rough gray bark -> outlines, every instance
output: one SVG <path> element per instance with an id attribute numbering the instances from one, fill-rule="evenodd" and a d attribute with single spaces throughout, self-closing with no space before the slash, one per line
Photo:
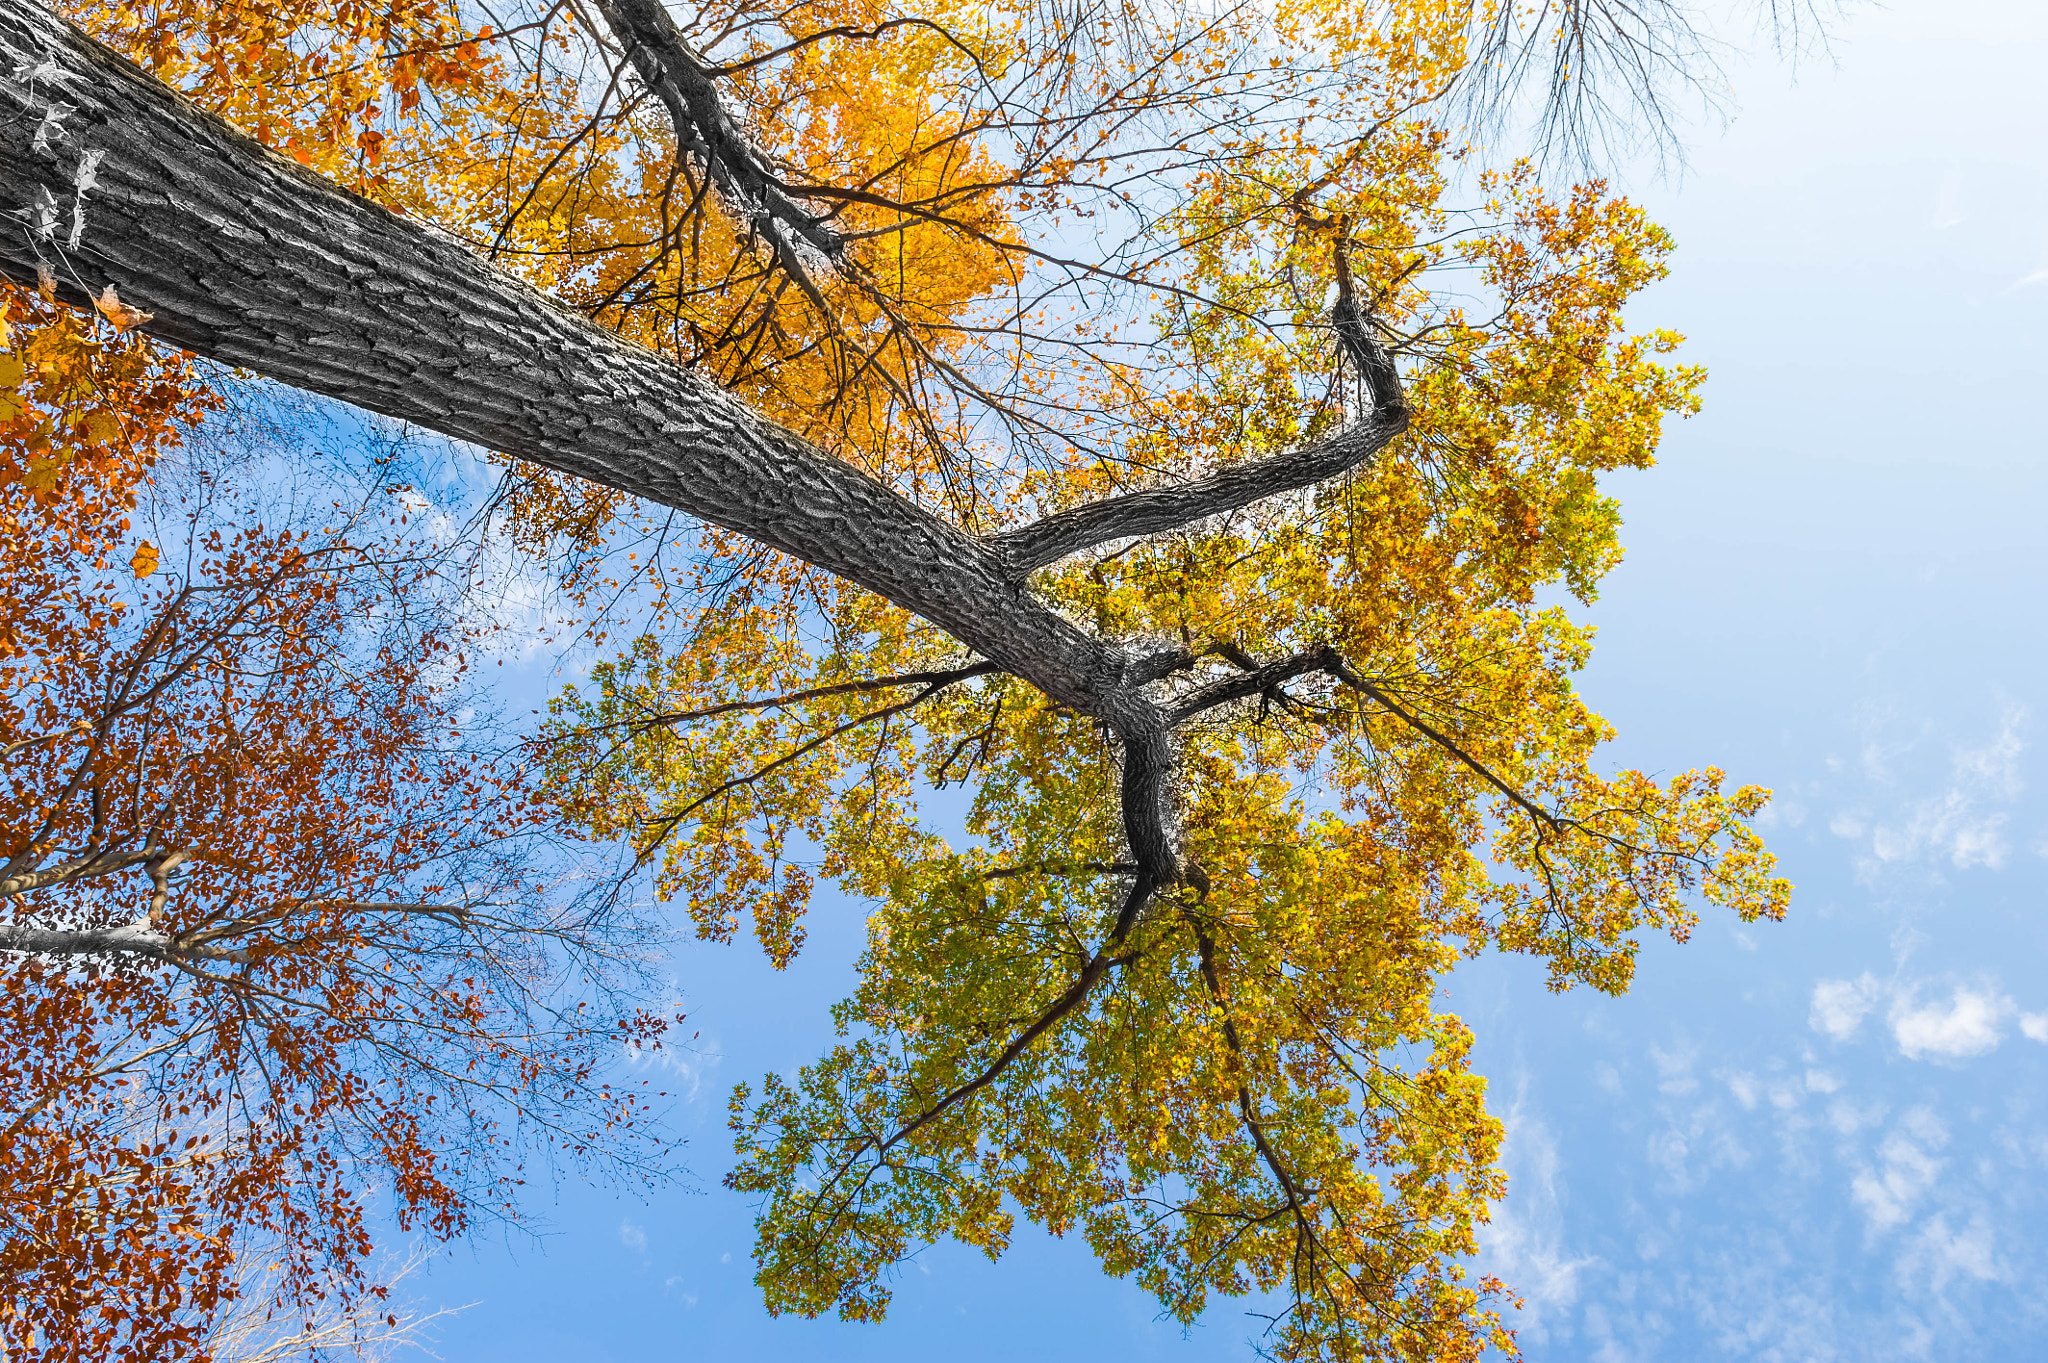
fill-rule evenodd
<path id="1" fill-rule="evenodd" d="M 1377 401 L 1372 416 L 1327 441 L 1178 488 L 1141 492 L 1060 515 L 989 541 L 971 536 L 770 422 L 710 383 L 556 305 L 447 237 L 350 194 L 206 114 L 31 0 L 0 0 L 0 271 L 25 284 L 53 275 L 60 297 L 79 304 L 111 285 L 123 302 L 155 314 L 144 331 L 202 355 L 682 510 L 817 565 L 926 618 L 993 663 L 1113 730 L 1124 748 L 1123 819 L 1141 884 L 1156 890 L 1180 875 L 1169 787 L 1176 719 L 1140 688 L 1191 659 L 1151 655 L 1087 635 L 1034 594 L 1022 579 L 1034 567 L 1111 540 L 1160 532 L 1355 468 L 1406 425 L 1393 365 L 1354 309 L 1336 320 Z M 672 55 L 645 44 L 640 57 Z"/>
<path id="2" fill-rule="evenodd" d="M 669 111 L 679 153 L 698 168 L 736 214 L 769 243 L 780 264 L 823 312 L 825 306 L 802 259 L 806 248 L 833 267 L 842 264 L 847 242 L 819 215 L 807 211 L 792 199 L 767 158 L 724 107 L 713 79 L 660 0 L 593 0 L 641 80 Z"/>
<path id="3" fill-rule="evenodd" d="M 240 962 L 244 953 L 210 944 L 185 942 L 173 935 L 139 921 L 98 929 L 51 929 L 19 924 L 0 924 L 0 951 L 14 951 L 46 956 L 83 955 L 112 955 L 137 956 L 169 962 L 208 961 Z"/>
<path id="4" fill-rule="evenodd" d="M 0 874 L 0 896 L 14 896 L 83 879 L 113 874 L 163 858 L 162 850 L 153 847 L 125 852 L 92 852 L 42 869 L 15 871 L 11 865 L 5 874 Z"/>

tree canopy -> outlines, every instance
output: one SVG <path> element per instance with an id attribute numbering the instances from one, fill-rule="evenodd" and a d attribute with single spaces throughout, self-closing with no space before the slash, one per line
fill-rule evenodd
<path id="1" fill-rule="evenodd" d="M 46 1020 L 9 1022 L 10 1054 L 73 1114 L 115 1100 L 86 1036 L 212 1038 L 163 1089 L 219 1107 L 224 1075 L 285 1058 L 231 1162 L 281 1228 L 303 1194 L 258 1167 L 311 1150 L 294 1084 L 343 1103 L 408 1206 L 451 1235 L 476 1193 L 406 1116 L 443 1074 L 380 1030 L 424 1017 L 474 1066 L 453 1086 L 562 1133 L 630 1119 L 592 1048 L 660 1021 L 617 1007 L 602 1022 L 507 1028 L 649 888 L 707 938 L 750 932 L 776 964 L 791 959 L 819 881 L 868 906 L 868 945 L 827 1054 L 734 1092 L 731 1187 L 759 1199 L 758 1280 L 770 1310 L 879 1317 L 904 1256 L 948 1236 L 999 1255 L 1019 1214 L 1088 1245 L 1187 1322 L 1219 1295 L 1271 1303 L 1270 1352 L 1298 1358 L 1454 1358 L 1511 1345 L 1498 1283 L 1467 1279 L 1477 1228 L 1504 1190 L 1498 1123 L 1440 987 L 1462 957 L 1497 948 L 1543 959 L 1554 988 L 1627 989 L 1644 932 L 1686 936 L 1702 904 L 1777 918 L 1789 892 L 1749 824 L 1767 797 L 1708 768 L 1661 779 L 1602 763 L 1609 728 L 1572 689 L 1592 632 L 1574 616 L 1621 554 L 1607 473 L 1651 464 L 1664 421 L 1696 410 L 1703 375 L 1624 309 L 1666 270 L 1669 237 L 1599 179 L 1562 182 L 1511 142 L 1520 68 L 1544 73 L 1538 129 L 1585 129 L 1604 61 L 1642 98 L 1689 56 L 1679 12 L 1422 0 L 1224 6 L 867 4 L 452 3 L 72 4 L 60 23 L 26 0 L 0 5 L 10 324 L 9 497 L 40 525 L 13 580 L 42 582 L 11 635 L 9 856 L 8 964 Z M 456 734 L 433 626 L 349 635 L 442 569 L 399 533 L 278 532 L 232 516 L 157 593 L 105 584 L 158 571 L 125 513 L 228 375 L 196 367 L 180 348 L 476 443 L 503 458 L 504 484 L 471 533 L 515 546 L 553 579 L 603 660 L 558 696 L 510 769 Z M 137 1126 L 194 1139 L 168 1107 L 96 1125 L 90 1150 L 24 1108 L 0 1154 L 192 1200 L 199 1161 L 112 1152 Z M 626 857 L 572 912 L 518 837 L 566 829 Z M 117 1227 L 101 1213 L 65 1241 L 8 1232 L 43 1273 Z M 202 1315 L 224 1269 L 181 1252 Z M 276 998 L 317 1026 L 248 1031 Z M 395 1087 L 360 1089 L 361 1053 Z"/>

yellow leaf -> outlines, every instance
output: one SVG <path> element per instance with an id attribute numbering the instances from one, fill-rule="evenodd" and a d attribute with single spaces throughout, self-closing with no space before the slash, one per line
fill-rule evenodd
<path id="1" fill-rule="evenodd" d="M 159 562 L 158 551 L 146 540 L 139 544 L 130 560 L 130 567 L 136 578 L 145 578 L 155 571 Z"/>
<path id="2" fill-rule="evenodd" d="M 25 364 L 19 357 L 11 355 L 0 355 L 0 389 L 11 389 L 19 386 L 26 374 Z M 0 344 L 5 344 L 4 338 L 0 338 Z"/>

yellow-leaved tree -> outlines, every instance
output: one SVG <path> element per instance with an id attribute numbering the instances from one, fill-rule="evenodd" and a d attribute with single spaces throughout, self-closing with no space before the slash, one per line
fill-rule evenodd
<path id="1" fill-rule="evenodd" d="M 536 741 L 551 803 L 591 837 L 626 847 L 617 895 L 646 878 L 709 938 L 750 930 L 777 964 L 791 958 L 820 880 L 869 908 L 859 988 L 834 1011 L 840 1040 L 803 1071 L 735 1091 L 732 1187 L 759 1199 L 758 1279 L 770 1310 L 879 1317 L 904 1256 L 947 1236 L 999 1255 L 1019 1214 L 1087 1243 L 1186 1322 L 1217 1296 L 1266 1295 L 1279 1357 L 1440 1360 L 1511 1347 L 1498 1283 L 1467 1278 L 1477 1228 L 1506 1187 L 1469 1031 L 1438 999 L 1459 959 L 1496 947 L 1542 958 L 1555 988 L 1627 989 L 1642 934 L 1686 935 L 1702 905 L 1777 918 L 1789 893 L 1750 826 L 1766 795 L 1707 768 L 1659 781 L 1602 764 L 1607 727 L 1572 690 L 1592 637 L 1573 616 L 1620 554 L 1604 473 L 1651 464 L 1664 420 L 1693 411 L 1702 375 L 1623 309 L 1666 269 L 1669 238 L 1597 178 L 1555 185 L 1511 140 L 1520 69 L 1540 73 L 1537 141 L 1582 149 L 1599 111 L 1656 131 L 1656 77 L 1687 74 L 1684 12 L 1462 0 L 1281 0 L 1263 5 L 826 0 L 788 5 L 601 0 L 475 8 L 456 1 L 70 4 L 72 26 L 4 0 L 0 36 L 16 56 L 0 158 L 27 228 L 0 248 L 7 272 L 77 304 L 113 286 L 160 340 L 471 441 L 504 457 L 507 481 L 489 526 L 550 566 L 610 660 L 556 700 Z"/>

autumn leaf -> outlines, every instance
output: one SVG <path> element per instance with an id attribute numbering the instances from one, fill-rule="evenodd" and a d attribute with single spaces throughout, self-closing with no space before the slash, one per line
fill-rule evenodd
<path id="1" fill-rule="evenodd" d="M 130 568 L 135 578 L 140 579 L 150 576 L 159 565 L 159 554 L 155 547 L 147 541 L 142 541 L 134 551 L 129 561 Z"/>
<path id="2" fill-rule="evenodd" d="M 119 330 L 131 328 L 152 320 L 155 314 L 142 311 L 125 303 L 118 297 L 115 286 L 108 284 L 102 293 L 93 300 L 95 309 Z"/>
<path id="3" fill-rule="evenodd" d="M 87 414 L 82 424 L 83 431 L 89 441 L 99 444 L 104 444 L 116 440 L 122 433 L 121 423 L 115 415 L 103 409 L 95 409 Z"/>

